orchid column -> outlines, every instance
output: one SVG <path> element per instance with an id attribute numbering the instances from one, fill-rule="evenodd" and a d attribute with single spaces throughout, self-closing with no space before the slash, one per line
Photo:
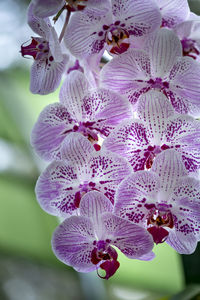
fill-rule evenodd
<path id="1" fill-rule="evenodd" d="M 31 45 L 21 47 L 22 56 L 31 55 L 34 59 L 31 74 L 31 91 L 42 95 L 52 92 L 61 84 L 59 101 L 46 107 L 41 113 L 32 131 L 31 143 L 38 155 L 43 159 L 49 162 L 49 166 L 41 174 L 36 185 L 36 196 L 41 207 L 48 213 L 65 219 L 53 233 L 52 245 L 55 255 L 63 262 L 80 272 L 96 271 L 101 278 L 108 279 L 116 272 L 120 265 L 116 247 L 130 259 L 150 260 L 154 258 L 153 248 L 154 244 L 166 242 L 180 253 L 189 254 L 193 252 L 200 238 L 200 196 L 198 175 L 200 164 L 200 128 L 199 121 L 194 119 L 200 116 L 200 73 L 198 40 L 195 35 L 199 27 L 199 17 L 191 14 L 186 0 L 167 1 L 142 0 L 103 0 L 55 1 L 31 0 L 28 11 L 28 22 L 30 26 L 39 37 L 32 37 Z M 58 35 L 53 24 L 64 15 L 63 26 Z M 104 65 L 105 54 L 110 55 L 110 61 Z M 98 273 L 99 267 L 106 272 L 104 276 Z"/>

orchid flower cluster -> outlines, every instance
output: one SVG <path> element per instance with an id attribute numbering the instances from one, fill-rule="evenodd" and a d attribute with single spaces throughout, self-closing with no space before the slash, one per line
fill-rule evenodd
<path id="1" fill-rule="evenodd" d="M 190 12 L 187 0 L 32 0 L 28 9 L 28 23 L 34 32 L 30 44 L 21 46 L 22 56 L 32 56 L 34 60 L 31 70 L 30 85 L 30 92 L 43 95 L 53 92 L 61 84 L 58 102 L 48 105 L 41 113 L 32 131 L 31 143 L 37 154 L 50 163 L 39 177 L 36 186 L 36 197 L 43 210 L 62 219 L 62 223 L 55 230 L 52 240 L 52 248 L 58 259 L 80 272 L 96 271 L 101 278 L 108 279 L 119 269 L 119 265 L 117 248 L 130 259 L 149 260 L 154 258 L 153 248 L 155 244 L 166 242 L 180 254 L 189 254 L 194 252 L 200 237 L 200 183 L 199 179 L 200 157 L 200 123 L 197 119 L 200 115 L 200 17 Z M 57 20 L 64 24 L 58 35 Z"/>

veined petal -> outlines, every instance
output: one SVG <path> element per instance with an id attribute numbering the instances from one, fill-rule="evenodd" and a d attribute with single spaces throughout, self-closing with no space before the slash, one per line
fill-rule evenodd
<path id="1" fill-rule="evenodd" d="M 169 0 L 161 1 L 163 0 L 158 0 L 156 1 L 160 9 L 162 16 L 162 26 L 170 27 L 174 27 L 175 25 L 180 23 L 186 20 L 189 16 L 190 11 L 187 0 Z"/>
<path id="2" fill-rule="evenodd" d="M 166 142 L 175 147 L 176 151 L 180 152 L 182 154 L 182 158 L 185 164 L 186 169 L 190 171 L 194 171 L 199 168 L 200 162 L 200 121 L 196 120 L 189 116 L 185 115 L 180 116 L 176 115 L 173 117 L 169 118 L 165 134 L 166 138 Z"/>
<path id="3" fill-rule="evenodd" d="M 151 73 L 153 77 L 157 78 L 161 78 L 167 74 L 171 69 L 177 60 L 178 57 L 182 56 L 182 47 L 179 39 L 176 34 L 172 31 L 165 28 L 164 28 L 157 31 L 149 37 L 145 50 L 149 53 L 151 64 Z"/>
<path id="4" fill-rule="evenodd" d="M 57 34 L 53 26 L 52 28 L 51 26 L 48 37 L 50 52 L 51 50 L 52 55 L 54 58 L 56 62 L 61 62 L 63 59 L 63 55 L 61 49 L 61 48 Z"/>
<path id="5" fill-rule="evenodd" d="M 90 143 L 88 139 L 79 133 L 70 133 L 63 143 L 61 149 L 61 158 L 68 161 L 70 163 L 74 164 L 78 167 L 79 166 L 84 168 L 90 158 L 92 153 L 96 151 L 95 150 L 91 143 Z"/>
<path id="6" fill-rule="evenodd" d="M 106 30 L 103 30 L 103 25 L 109 26 L 112 22 L 112 16 L 109 11 L 106 15 L 104 10 L 104 13 L 100 14 L 96 14 L 95 10 L 91 9 L 85 9 L 84 13 L 78 12 L 72 16 L 70 22 L 67 27 L 65 34 L 64 39 L 66 46 L 75 57 L 82 58 L 88 56 L 95 53 L 99 53 L 104 47 Z"/>
<path id="7" fill-rule="evenodd" d="M 189 107 L 189 111 L 192 115 L 196 116 L 199 114 L 200 106 L 200 83 L 198 79 L 200 75 L 200 67 L 198 63 L 193 59 L 189 57 L 182 57 L 184 58 L 180 58 L 170 71 L 169 80 L 170 78 L 170 88 L 172 92 L 176 93 L 179 98 L 185 99 L 186 105 L 190 106 Z M 197 114 L 194 113 L 197 108 Z"/>
<path id="8" fill-rule="evenodd" d="M 64 0 L 48 0 L 48 4 L 46 0 L 32 0 L 32 1 L 34 4 L 34 10 L 33 10 L 35 15 L 41 18 L 43 18 L 54 15 L 54 14 L 58 13 L 59 10 L 64 6 L 65 2 Z"/>
<path id="9" fill-rule="evenodd" d="M 102 192 L 110 199 L 113 204 L 114 200 L 114 195 L 116 191 L 118 184 L 127 176 L 131 173 L 131 165 L 122 157 L 114 153 L 107 151 L 100 151 L 96 153 L 92 153 L 91 157 L 88 163 L 88 167 L 91 171 L 92 175 L 92 182 L 96 183 L 95 189 Z"/>
<path id="10" fill-rule="evenodd" d="M 147 128 L 148 128 L 147 133 L 148 139 L 152 142 L 152 146 L 153 144 L 157 145 L 161 145 L 162 143 L 163 136 L 166 129 L 167 124 L 167 120 L 169 117 L 174 115 L 174 110 L 171 104 L 164 94 L 161 92 L 155 90 L 151 90 L 146 93 L 140 96 L 137 106 L 137 111 L 139 118 L 143 120 L 144 121 Z"/>
<path id="11" fill-rule="evenodd" d="M 28 8 L 27 17 L 28 15 L 28 23 L 32 30 L 40 36 L 46 38 L 48 37 L 49 33 L 51 27 L 50 22 L 48 18 L 44 19 L 37 17 L 34 13 L 35 6 L 33 2 L 31 2 Z"/>
<path id="12" fill-rule="evenodd" d="M 131 50 L 124 53 L 114 58 L 108 63 L 104 66 L 100 74 L 102 86 L 104 86 L 115 91 L 124 93 L 128 90 L 132 89 L 134 94 L 134 89 L 141 88 L 142 83 L 150 78 L 150 61 L 148 56 L 145 52 L 138 50 Z"/>
<path id="13" fill-rule="evenodd" d="M 140 224 L 144 224 L 146 222 L 146 218 L 148 214 L 148 210 L 146 207 L 146 203 L 150 202 L 156 204 L 157 195 L 160 190 L 160 180 L 157 174 L 151 171 L 139 171 L 132 174 L 123 180 L 119 186 L 116 193 L 114 210 L 115 214 L 132 222 Z"/>
<path id="14" fill-rule="evenodd" d="M 52 92 L 56 90 L 60 83 L 62 75 L 65 69 L 65 68 L 68 58 L 66 55 L 63 55 L 63 60 L 60 62 L 55 62 L 53 57 L 50 52 L 48 58 L 44 59 L 35 60 L 32 66 L 31 71 L 31 76 L 30 89 L 32 93 L 44 95 Z"/>
<path id="15" fill-rule="evenodd" d="M 71 117 L 69 112 L 67 111 L 66 107 L 59 103 L 55 103 L 47 106 L 41 113 L 32 131 L 31 138 L 31 143 L 36 151 L 43 159 L 47 160 L 60 159 L 60 148 L 63 141 L 67 134 L 72 130 L 75 123 Z"/>
<path id="16" fill-rule="evenodd" d="M 121 0 L 112 0 L 112 10 L 116 20 L 120 20 L 121 22 L 126 24 L 126 30 L 131 34 L 135 36 L 142 36 L 155 30 L 161 25 L 161 15 L 159 11 L 158 6 L 152 1 L 146 0 L 142 1 L 142 2 L 138 0 L 134 1 L 130 0 L 125 1 Z"/>
<path id="17" fill-rule="evenodd" d="M 97 268 L 92 264 L 91 259 L 91 253 L 94 247 L 92 243 L 95 239 L 94 233 L 93 226 L 89 218 L 78 216 L 73 216 L 64 220 L 64 222 L 57 227 L 53 235 L 52 242 L 52 247 L 53 251 L 57 258 L 67 265 L 72 266 L 76 270 L 80 272 L 89 272 Z"/>
<path id="18" fill-rule="evenodd" d="M 116 127 L 111 133 L 104 141 L 103 144 L 102 149 L 104 148 L 113 152 L 117 153 L 122 156 L 127 158 L 127 159 L 133 167 L 134 171 L 143 170 L 145 164 L 146 158 L 144 155 L 144 148 L 147 148 L 149 144 L 146 134 L 146 129 L 142 121 L 136 120 L 126 120 Z"/>
<path id="19" fill-rule="evenodd" d="M 76 166 L 75 166 L 64 161 L 53 161 L 40 176 L 37 182 L 36 187 L 36 193 L 37 199 L 40 205 L 44 210 L 50 214 L 57 216 L 61 216 L 65 217 L 70 215 L 74 213 L 77 208 L 75 204 L 75 194 L 80 191 L 80 185 L 81 181 L 79 177 L 84 176 L 78 172 Z"/>
<path id="20" fill-rule="evenodd" d="M 111 244 L 119 248 L 123 254 L 130 258 L 138 258 L 143 255 L 147 254 L 148 252 L 152 250 L 153 246 L 153 240 L 151 236 L 147 231 L 147 230 L 139 226 L 119 217 L 109 213 L 102 215 L 102 222 L 104 229 L 104 234 L 106 238 L 111 240 Z"/>
<path id="21" fill-rule="evenodd" d="M 174 150 L 166 150 L 157 155 L 157 156 L 154 161 L 152 166 L 151 171 L 156 173 L 159 176 L 161 184 L 161 188 L 166 194 L 167 199 L 163 199 L 163 201 L 167 200 L 176 186 L 179 178 L 188 174 L 188 172 L 185 167 L 182 160 L 181 155 Z"/>
<path id="22" fill-rule="evenodd" d="M 167 239 L 166 242 L 178 252 L 178 253 L 183 254 L 190 254 L 194 252 L 196 248 L 197 244 L 197 241 L 193 234 L 188 234 L 186 237 L 185 233 L 180 232 L 176 230 L 171 230 Z M 188 225 L 186 224 L 185 225 L 185 229 L 186 227 L 189 231 L 190 230 Z"/>
<path id="23" fill-rule="evenodd" d="M 82 118 L 82 109 L 81 104 L 82 106 L 82 100 L 84 96 L 88 91 L 89 86 L 88 83 L 86 76 L 82 72 L 78 71 L 73 71 L 68 74 L 63 83 L 61 87 L 59 96 L 60 100 L 61 103 L 65 105 L 70 112 L 72 117 L 77 120 L 81 120 Z"/>

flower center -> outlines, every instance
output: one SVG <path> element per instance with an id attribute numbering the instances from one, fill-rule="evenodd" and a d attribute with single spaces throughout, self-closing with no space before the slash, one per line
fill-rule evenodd
<path id="1" fill-rule="evenodd" d="M 66 5 L 68 10 L 73 12 L 74 11 L 78 10 L 82 10 L 86 7 L 87 3 L 84 3 L 88 1 L 89 0 L 66 0 Z"/>
<path id="2" fill-rule="evenodd" d="M 147 229 L 152 236 L 154 241 L 156 244 L 161 243 L 163 243 L 167 238 L 169 234 L 168 230 L 167 230 L 163 227 L 173 228 L 174 224 L 173 219 L 173 217 L 170 211 L 168 210 L 162 210 L 156 209 L 154 208 L 149 217 L 147 221 L 147 225 L 148 227 Z M 152 205 L 145 204 L 147 209 L 155 207 L 152 203 Z"/>
<path id="3" fill-rule="evenodd" d="M 145 165 L 146 169 L 150 169 L 152 166 L 154 160 L 157 155 L 158 154 L 162 152 L 162 151 L 171 148 L 165 144 L 161 145 L 163 146 L 148 146 L 147 150 L 144 153 L 145 158 L 146 156 L 146 161 Z"/>
<path id="4" fill-rule="evenodd" d="M 169 83 L 165 81 L 161 81 L 163 80 L 160 78 L 154 78 L 156 79 L 151 79 L 148 81 L 147 82 L 151 87 L 152 88 L 158 89 L 161 90 L 168 89 L 169 87 Z"/>
<path id="5" fill-rule="evenodd" d="M 24 44 L 21 46 L 21 53 L 23 57 L 26 55 L 32 56 L 35 60 L 40 59 L 42 59 L 48 56 L 49 52 L 49 44 L 45 39 L 34 37 L 32 37 L 32 40 L 30 44 L 26 46 L 23 46 Z"/>
<path id="6" fill-rule="evenodd" d="M 129 48 L 130 44 L 128 41 L 126 42 L 123 41 L 129 38 L 129 34 L 125 29 L 119 28 L 113 27 L 115 28 L 111 28 L 111 30 L 107 32 L 106 37 L 106 43 L 111 47 L 110 52 L 114 54 L 120 54 L 124 52 Z"/>
<path id="7" fill-rule="evenodd" d="M 81 199 L 84 195 L 85 194 L 90 191 L 95 190 L 98 190 L 96 189 L 95 189 L 95 185 L 97 185 L 93 182 L 89 182 L 85 181 L 83 183 L 79 185 L 79 190 L 75 195 L 74 204 L 76 208 L 79 208 L 80 203 Z"/>
<path id="8" fill-rule="evenodd" d="M 107 241 L 101 240 L 97 241 L 99 242 L 95 241 L 93 243 L 95 246 L 91 254 L 91 262 L 95 265 L 102 261 L 101 265 L 100 263 L 100 268 L 106 271 L 106 275 L 101 277 L 97 271 L 98 276 L 104 279 L 108 279 L 112 276 L 113 276 L 115 272 L 116 272 L 120 265 L 118 261 L 117 260 L 118 255 L 115 249 L 109 245 L 110 241 L 111 240 L 105 240 Z"/>

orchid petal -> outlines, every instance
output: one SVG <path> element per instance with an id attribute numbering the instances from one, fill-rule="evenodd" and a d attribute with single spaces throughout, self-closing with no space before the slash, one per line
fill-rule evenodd
<path id="1" fill-rule="evenodd" d="M 141 36 L 145 34 L 149 33 L 157 29 L 161 24 L 161 15 L 157 6 L 154 1 L 144 0 L 145 1 L 134 0 L 136 1 L 128 0 L 125 2 L 122 0 L 112 0 L 112 10 L 114 15 L 116 19 L 121 21 L 121 23 L 126 23 L 126 30 L 131 34 L 135 36 Z"/>
<path id="2" fill-rule="evenodd" d="M 72 216 L 64 221 L 61 225 L 58 226 L 53 235 L 52 242 L 52 246 L 54 253 L 57 257 L 60 260 L 64 263 L 71 266 L 76 270 L 80 272 L 89 272 L 95 270 L 96 266 L 92 264 L 91 259 L 91 253 L 94 247 L 92 243 L 95 239 L 94 233 L 93 226 L 91 222 L 88 218 L 82 217 Z"/>
<path id="3" fill-rule="evenodd" d="M 148 214 L 148 210 L 146 207 L 146 202 L 156 203 L 157 195 L 160 189 L 160 181 L 158 175 L 153 172 L 149 171 L 139 171 L 132 174 L 122 181 L 117 190 L 115 197 L 115 203 L 114 210 L 115 214 L 132 222 L 140 224 L 144 224 L 146 222 L 146 218 Z"/>
<path id="4" fill-rule="evenodd" d="M 153 241 L 151 236 L 146 229 L 121 218 L 110 213 L 102 215 L 102 221 L 104 229 L 104 234 L 106 238 L 111 240 L 111 244 L 119 248 L 123 254 L 130 258 L 138 258 L 143 255 L 147 254 L 148 252 L 152 250 L 153 246 Z"/>
<path id="5" fill-rule="evenodd" d="M 186 237 L 185 233 L 179 232 L 176 230 L 172 230 L 174 231 L 170 231 L 169 235 L 166 241 L 169 245 L 175 249 L 178 253 L 183 254 L 190 254 L 194 252 L 196 248 L 197 244 L 197 241 L 193 234 L 188 234 Z M 188 224 L 185 224 L 185 226 L 189 231 L 189 227 Z"/>
<path id="6" fill-rule="evenodd" d="M 66 217 L 74 213 L 77 208 L 75 204 L 75 194 L 80 190 L 79 186 L 80 184 L 80 180 L 78 177 L 77 170 L 75 166 L 63 161 L 56 161 L 52 162 L 40 176 L 37 182 L 36 187 L 36 193 L 37 199 L 40 205 L 44 210 L 50 214 L 57 216 L 62 216 Z"/>
<path id="7" fill-rule="evenodd" d="M 163 20 L 162 21 L 162 26 L 170 27 L 174 27 L 175 25 L 184 21 L 189 17 L 190 10 L 188 5 L 188 1 L 186 0 L 165 0 L 163 3 L 163 0 L 156 0 L 157 4 L 159 7 L 160 8 Z"/>
<path id="8" fill-rule="evenodd" d="M 139 118 L 143 120 L 145 123 L 147 128 L 148 128 L 147 132 L 147 136 L 149 140 L 151 140 L 152 145 L 161 145 L 165 129 L 167 125 L 167 120 L 169 117 L 174 115 L 174 110 L 171 104 L 164 94 L 161 92 L 154 90 L 152 90 L 140 96 L 137 106 L 137 111 Z"/>
<path id="9" fill-rule="evenodd" d="M 54 14 L 58 13 L 59 10 L 64 6 L 65 2 L 64 0 L 48 0 L 48 4 L 46 0 L 34 0 L 32 1 L 34 4 L 34 10 L 33 10 L 35 15 L 41 18 L 43 18 L 54 15 Z"/>
<path id="10" fill-rule="evenodd" d="M 71 117 L 69 113 L 63 105 L 58 103 L 54 103 L 47 106 L 41 113 L 32 131 L 31 138 L 31 143 L 35 150 L 43 159 L 48 160 L 52 160 L 60 157 L 60 147 L 62 143 L 68 132 L 72 131 L 74 124 L 74 122 Z"/>
<path id="11" fill-rule="evenodd" d="M 48 57 L 44 59 L 35 60 L 32 66 L 31 71 L 31 76 L 30 89 L 32 93 L 44 95 L 52 92 L 57 89 L 60 83 L 62 75 L 64 71 L 68 58 L 66 55 L 63 55 L 63 60 L 60 62 L 55 62 L 54 59 L 50 53 Z"/>
<path id="12" fill-rule="evenodd" d="M 181 155 L 174 150 L 166 150 L 157 155 L 157 156 L 154 161 L 152 166 L 151 171 L 156 173 L 159 176 L 161 184 L 161 188 L 166 194 L 167 199 L 170 194 L 171 194 L 175 187 L 180 177 L 187 175 L 188 173 L 185 167 L 181 158 Z"/>
<path id="13" fill-rule="evenodd" d="M 70 111 L 72 117 L 77 120 L 81 120 L 82 118 L 82 110 L 81 106 L 82 104 L 82 100 L 88 89 L 89 88 L 86 76 L 82 72 L 78 71 L 74 71 L 69 73 L 62 85 L 60 90 L 59 99 L 60 97 L 60 102 L 67 107 L 68 111 Z"/>
<path id="14" fill-rule="evenodd" d="M 133 49 L 118 56 L 114 58 L 108 63 L 104 66 L 100 74 L 101 78 L 102 85 L 106 87 L 115 91 L 125 93 L 126 90 L 131 89 L 134 93 L 134 89 L 141 88 L 142 82 L 150 79 L 150 61 L 148 56 L 145 52 Z"/>
<path id="15" fill-rule="evenodd" d="M 128 120 L 123 122 L 115 128 L 108 137 L 103 143 L 103 148 L 119 154 L 124 157 L 126 157 L 129 162 L 132 166 L 135 171 L 144 169 L 144 165 L 146 161 L 146 157 L 144 155 L 144 148 L 147 148 L 149 144 L 146 134 L 146 129 L 144 125 L 141 121 L 137 120 L 131 121 L 133 120 Z"/>
<path id="16" fill-rule="evenodd" d="M 110 25 L 112 22 L 112 16 L 110 12 L 106 14 L 96 14 L 95 10 L 91 9 L 85 9 L 84 13 L 76 12 L 71 18 L 70 22 L 67 27 L 65 34 L 64 39 L 66 46 L 75 57 L 82 58 L 88 56 L 95 53 L 98 53 L 104 48 L 106 31 L 102 31 L 103 24 Z"/>
<path id="17" fill-rule="evenodd" d="M 176 61 L 178 57 L 182 56 L 182 47 L 179 39 L 175 33 L 172 31 L 164 28 L 157 31 L 152 35 L 150 36 L 145 50 L 147 50 L 149 54 L 151 63 L 151 72 L 152 76 L 157 78 L 161 78 L 167 74 L 170 70 Z"/>

